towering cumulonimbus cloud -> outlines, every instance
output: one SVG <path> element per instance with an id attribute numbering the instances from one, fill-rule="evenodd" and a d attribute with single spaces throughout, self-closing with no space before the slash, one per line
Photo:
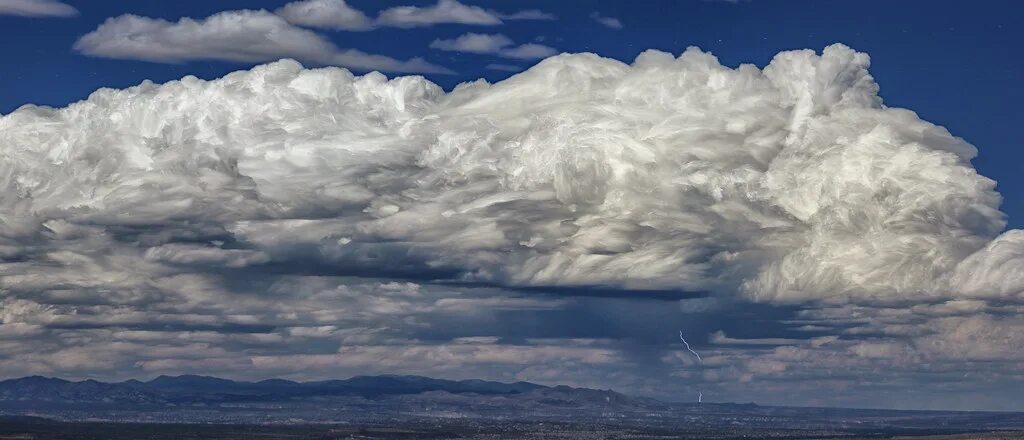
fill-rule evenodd
<path id="1" fill-rule="evenodd" d="M 1019 296 L 1024 289 L 1022 232 L 1006 231 L 994 182 L 978 174 L 970 164 L 976 148 L 908 110 L 884 106 L 868 71 L 869 57 L 842 45 L 832 45 L 819 55 L 807 50 L 780 53 L 767 67 L 723 67 L 714 56 L 691 47 L 678 58 L 658 51 L 645 51 L 631 65 L 589 54 L 557 55 L 502 83 L 469 82 L 448 93 L 421 77 L 355 76 L 340 68 L 304 69 L 294 61 L 280 61 L 207 82 L 191 77 L 161 85 L 146 83 L 124 90 L 99 90 L 84 101 L 59 109 L 28 106 L 0 118 L 0 273 L 7 292 L 111 290 L 145 296 L 148 275 L 258 266 L 365 276 L 443 278 L 511 286 L 575 285 L 706 290 L 769 301 L 903 299 L 918 297 Z"/>

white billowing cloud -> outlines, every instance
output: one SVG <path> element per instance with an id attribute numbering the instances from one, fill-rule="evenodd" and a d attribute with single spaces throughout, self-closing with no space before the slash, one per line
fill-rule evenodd
<path id="1" fill-rule="evenodd" d="M 361 11 L 350 6 L 343 0 L 302 0 L 289 3 L 274 12 L 294 24 L 310 27 L 340 30 L 360 31 L 374 29 L 374 22 Z"/>
<path id="2" fill-rule="evenodd" d="M 536 59 L 548 57 L 558 53 L 556 49 L 543 45 L 530 43 L 512 47 L 514 42 L 503 34 L 490 34 L 466 33 L 454 39 L 436 39 L 430 44 L 431 48 L 448 51 L 482 54 L 493 54 L 507 58 L 526 59 Z"/>
<path id="3" fill-rule="evenodd" d="M 972 296 L 979 297 L 1013 297 L 1024 299 L 1024 230 L 1012 230 L 1006 232 L 987 244 L 983 249 L 974 253 L 958 265 L 953 277 L 953 284 L 959 287 Z"/>
<path id="4" fill-rule="evenodd" d="M 27 107 L 0 118 L 0 144 L 10 146 L 0 162 L 5 187 L 0 194 L 0 243 L 4 289 L 20 291 L 92 291 L 117 284 L 118 295 L 146 298 L 148 274 L 187 270 L 194 265 L 317 267 L 366 276 L 448 278 L 502 285 L 593 285 L 714 291 L 767 301 L 877 301 L 1019 295 L 1020 231 L 1000 233 L 1005 224 L 993 183 L 970 167 L 976 148 L 909 111 L 882 106 L 866 55 L 836 44 L 818 55 L 809 50 L 780 53 L 763 71 L 748 64 L 732 70 L 695 48 L 677 58 L 663 52 L 646 51 L 631 65 L 589 54 L 557 56 L 500 83 L 469 82 L 448 93 L 421 77 L 386 78 L 376 73 L 357 78 L 341 68 L 307 69 L 287 60 L 210 81 L 188 78 L 159 86 L 147 83 L 127 90 L 99 90 L 86 101 L 61 109 Z M 153 26 L 149 20 L 131 20 L 140 27 Z"/>
<path id="5" fill-rule="evenodd" d="M 99 57 L 173 63 L 191 60 L 223 60 L 241 62 L 260 62 L 288 57 L 320 64 L 337 65 L 360 70 L 379 70 L 397 72 L 446 73 L 447 69 L 429 63 L 419 58 L 403 61 L 380 55 L 374 55 L 351 49 L 340 49 L 327 39 L 311 31 L 294 26 L 278 16 L 265 11 L 240 10 L 223 12 L 198 20 L 186 17 L 174 22 L 128 14 L 108 19 L 95 30 L 83 36 L 75 43 L 74 48 L 83 54 Z"/>
<path id="6" fill-rule="evenodd" d="M 602 25 L 611 29 L 621 29 L 624 27 L 622 23 L 619 19 L 612 17 L 603 16 L 598 12 L 593 12 L 590 16 L 590 18 Z"/>
<path id="7" fill-rule="evenodd" d="M 55 0 L 0 0 L 0 15 L 12 15 L 28 17 L 71 17 L 79 15 L 79 11 L 71 5 Z"/>
<path id="8" fill-rule="evenodd" d="M 941 405 L 978 406 L 960 397 L 990 390 L 1001 392 L 1002 406 L 1019 405 L 1018 382 L 1024 331 L 1023 231 L 1006 231 L 993 183 L 970 167 L 975 147 L 908 111 L 882 105 L 865 55 L 836 44 L 817 54 L 809 50 L 780 53 L 767 67 L 724 67 L 711 55 L 692 48 L 679 56 L 648 50 L 630 65 L 589 54 L 555 56 L 503 82 L 468 82 L 447 93 L 422 77 L 357 76 L 341 68 L 306 69 L 294 61 L 281 61 L 207 81 L 191 77 L 161 85 L 146 83 L 123 90 L 104 89 L 63 109 L 28 106 L 0 118 L 0 328 L 0 373 L 123 377 L 162 373 L 231 373 L 256 379 L 282 375 L 312 379 L 385 372 L 533 380 L 556 384 L 579 379 L 632 392 L 674 394 L 665 387 L 699 383 L 706 396 L 774 403 L 811 403 L 827 388 L 829 404 L 878 405 L 870 389 L 884 386 L 921 401 L 942 393 Z M 666 330 L 659 365 L 631 350 L 650 328 L 628 324 L 645 301 L 604 303 L 494 286 L 594 285 L 616 288 L 709 290 L 714 296 L 652 306 L 668 313 L 702 314 L 717 325 L 690 332 L 705 362 L 701 366 Z M 788 309 L 749 301 L 804 304 L 754 334 L 729 327 L 731 310 L 748 317 L 747 308 Z M 566 316 L 587 320 L 590 307 L 614 318 L 620 335 L 593 341 L 573 340 L 579 330 Z M 501 321 L 526 314 L 566 326 L 547 340 Z M 415 279 L 477 282 L 470 287 L 416 283 Z M 940 392 L 918 384 L 955 376 Z M 688 379 L 667 382 L 654 367 Z"/>

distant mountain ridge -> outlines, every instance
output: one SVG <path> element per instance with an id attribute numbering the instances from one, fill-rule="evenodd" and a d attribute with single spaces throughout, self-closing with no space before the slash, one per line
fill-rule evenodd
<path id="1" fill-rule="evenodd" d="M 342 396 L 355 396 L 372 399 L 388 396 L 413 395 L 431 392 L 488 396 L 524 394 L 544 390 L 565 393 L 599 393 L 601 398 L 623 400 L 628 399 L 619 393 L 561 386 L 551 387 L 525 382 L 507 383 L 474 379 L 457 381 L 416 376 L 385 375 L 377 376 L 358 376 L 342 380 L 299 382 L 281 379 L 270 379 L 256 382 L 238 381 L 207 376 L 182 375 L 178 376 L 160 376 L 149 381 L 131 380 L 111 383 L 92 380 L 75 381 L 39 376 L 33 376 L 0 381 L 0 401 L 85 403 L 87 402 L 173 404 L 240 401 L 272 401 L 302 398 Z"/>
<path id="2" fill-rule="evenodd" d="M 305 382 L 275 379 L 250 382 L 195 375 L 161 376 L 148 381 L 131 380 L 111 383 L 89 380 L 75 381 L 35 376 L 0 381 L 0 416 L 41 416 L 63 421 L 171 423 L 276 424 L 361 424 L 367 426 L 440 426 L 455 420 L 472 427 L 482 423 L 534 423 L 575 424 L 596 430 L 641 427 L 667 434 L 686 432 L 698 438 L 714 429 L 734 435 L 784 431 L 798 434 L 852 432 L 876 435 L 882 431 L 908 434 L 987 431 L 1024 431 L 1024 413 L 932 411 L 903 411 L 864 409 L 780 407 L 725 403 L 675 403 L 625 395 L 614 391 L 519 382 L 509 383 L 479 380 L 448 380 L 417 376 L 358 376 L 347 379 Z"/>

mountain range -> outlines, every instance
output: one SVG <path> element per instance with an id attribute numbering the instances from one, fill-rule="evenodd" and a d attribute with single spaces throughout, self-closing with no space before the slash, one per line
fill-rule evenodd
<path id="1" fill-rule="evenodd" d="M 37 376 L 0 381 L 0 416 L 39 416 L 63 422 L 119 422 L 262 424 L 343 424 L 347 426 L 435 426 L 457 420 L 466 427 L 498 423 L 572 424 L 590 429 L 651 429 L 674 433 L 728 432 L 737 435 L 770 432 L 823 433 L 955 433 L 985 431 L 1024 431 L 1024 413 L 777 407 L 728 403 L 675 403 L 625 395 L 614 391 L 563 386 L 549 386 L 526 382 L 505 383 L 481 380 L 447 380 L 416 376 L 359 376 L 348 379 L 307 382 L 273 379 L 251 382 L 193 375 L 163 376 L 147 381 L 130 380 L 112 383 L 91 380 L 75 381 Z"/>
<path id="2" fill-rule="evenodd" d="M 0 381 L 0 401 L 71 402 L 142 403 L 199 403 L 261 400 L 268 401 L 331 396 L 357 396 L 365 398 L 378 398 L 383 396 L 417 394 L 432 391 L 442 391 L 454 394 L 502 395 L 519 394 L 547 388 L 543 386 L 526 382 L 506 383 L 478 380 L 455 381 L 415 376 L 359 376 L 344 380 L 301 382 L 279 379 L 272 379 L 255 382 L 236 381 L 214 377 L 193 375 L 161 376 L 146 382 L 135 380 L 114 383 L 100 382 L 95 380 L 69 381 L 64 379 L 35 376 Z"/>

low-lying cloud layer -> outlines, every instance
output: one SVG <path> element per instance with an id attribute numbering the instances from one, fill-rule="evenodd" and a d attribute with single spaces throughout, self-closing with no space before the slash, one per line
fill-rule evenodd
<path id="1" fill-rule="evenodd" d="M 97 375 L 184 371 L 197 365 L 255 376 L 300 374 L 287 359 L 326 366 L 369 359 L 394 371 L 453 372 L 419 360 L 449 359 L 460 373 L 584 384 L 601 377 L 630 390 L 655 393 L 661 383 L 625 372 L 655 368 L 724 395 L 772 396 L 786 380 L 803 377 L 808 385 L 849 387 L 849 378 L 831 377 L 839 364 L 887 380 L 917 374 L 955 374 L 975 360 L 1009 365 L 1024 324 L 1016 316 L 1024 290 L 1024 234 L 1005 231 L 994 182 L 978 174 L 970 164 L 976 148 L 907 110 L 883 106 L 866 55 L 836 44 L 819 55 L 810 50 L 780 53 L 767 67 L 724 67 L 711 55 L 692 48 L 679 56 L 647 51 L 630 65 L 589 54 L 555 56 L 501 83 L 469 82 L 448 93 L 421 77 L 355 76 L 340 68 L 306 70 L 293 61 L 276 62 L 209 82 L 189 77 L 172 83 L 98 92 L 62 110 L 28 106 L 1 118 L 0 278 L 5 375 L 66 372 Z M 703 332 L 705 366 L 690 366 L 670 330 L 659 347 L 632 348 L 653 325 L 627 317 L 610 327 L 627 333 L 581 336 L 566 328 L 535 334 L 474 315 L 544 310 L 554 323 L 582 300 L 570 293 L 530 296 L 530 288 L 595 286 L 626 298 L 648 288 L 709 296 L 680 302 L 680 317 L 735 313 L 760 303 L 779 314 L 769 334 L 741 335 L 713 320 L 686 332 Z M 971 384 L 1013 381 L 1011 368 L 994 367 Z M 996 407 L 1014 401 L 1008 397 L 984 403 Z M 462 287 L 439 287 L 435 281 L 463 283 Z M 843 403 L 863 403 L 861 391 Z"/>

